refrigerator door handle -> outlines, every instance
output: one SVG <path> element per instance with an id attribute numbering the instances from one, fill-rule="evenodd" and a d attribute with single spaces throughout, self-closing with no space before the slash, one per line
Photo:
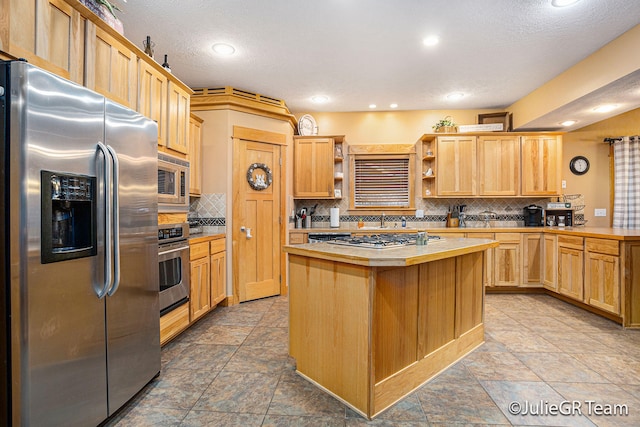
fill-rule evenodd
<path id="1" fill-rule="evenodd" d="M 96 292 L 99 299 L 103 298 L 111 287 L 113 282 L 112 273 L 112 227 L 111 202 L 110 191 L 112 183 L 112 169 L 110 166 L 110 154 L 106 147 L 102 142 L 97 142 L 98 149 L 102 154 L 104 158 L 103 162 L 104 170 L 104 179 L 103 181 L 105 194 L 104 203 L 104 215 L 105 219 L 104 230 L 104 284 L 101 290 Z M 95 157 L 99 160 L 99 154 Z"/>
<path id="2" fill-rule="evenodd" d="M 112 178 L 113 190 L 112 209 L 111 214 L 112 218 L 113 244 L 113 255 L 114 278 L 113 283 L 107 294 L 111 296 L 117 291 L 120 284 L 120 243 L 119 239 L 120 233 L 119 208 L 119 172 L 120 174 L 119 162 L 116 151 L 109 145 L 106 146 L 111 155 L 113 166 L 113 174 Z"/>

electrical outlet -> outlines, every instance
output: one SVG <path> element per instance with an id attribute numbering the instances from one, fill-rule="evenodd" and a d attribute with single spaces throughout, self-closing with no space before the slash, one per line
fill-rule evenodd
<path id="1" fill-rule="evenodd" d="M 424 218 L 424 210 L 420 209 L 417 209 L 415 213 L 416 218 Z"/>
<path id="2" fill-rule="evenodd" d="M 597 217 L 606 217 L 606 209 L 604 208 L 600 209 L 595 209 L 594 212 L 594 216 Z"/>
<path id="3" fill-rule="evenodd" d="M 566 189 L 566 180 L 562 180 L 561 183 L 562 188 L 565 189 Z"/>

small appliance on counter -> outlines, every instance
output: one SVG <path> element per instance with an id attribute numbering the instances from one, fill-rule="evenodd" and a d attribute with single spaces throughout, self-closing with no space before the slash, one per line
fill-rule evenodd
<path id="1" fill-rule="evenodd" d="M 568 227 L 573 226 L 573 209 L 548 209 L 545 211 L 546 225 L 549 226 L 557 226 L 561 227 L 566 226 Z"/>
<path id="2" fill-rule="evenodd" d="M 189 227 L 189 235 L 199 234 L 203 232 L 203 229 L 198 220 L 193 219 L 189 219 L 188 223 Z"/>
<path id="3" fill-rule="evenodd" d="M 523 208 L 524 220 L 524 226 L 529 227 L 537 227 L 544 226 L 544 219 L 543 208 L 539 206 L 533 204 Z"/>

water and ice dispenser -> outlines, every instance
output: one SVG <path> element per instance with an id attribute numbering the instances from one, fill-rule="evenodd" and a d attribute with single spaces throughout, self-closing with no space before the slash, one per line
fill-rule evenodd
<path id="1" fill-rule="evenodd" d="M 47 171 L 42 170 L 41 175 L 41 263 L 49 263 L 95 255 L 97 253 L 96 242 L 96 181 L 95 177 Z"/>

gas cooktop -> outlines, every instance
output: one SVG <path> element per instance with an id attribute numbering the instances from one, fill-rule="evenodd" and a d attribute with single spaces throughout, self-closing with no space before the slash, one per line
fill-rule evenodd
<path id="1" fill-rule="evenodd" d="M 331 244 L 369 248 L 380 249 L 402 247 L 416 244 L 417 235 L 415 234 L 402 233 L 404 234 L 380 234 L 337 238 L 326 241 Z M 428 240 L 437 240 L 441 239 L 440 236 L 435 236 L 429 235 Z"/>

